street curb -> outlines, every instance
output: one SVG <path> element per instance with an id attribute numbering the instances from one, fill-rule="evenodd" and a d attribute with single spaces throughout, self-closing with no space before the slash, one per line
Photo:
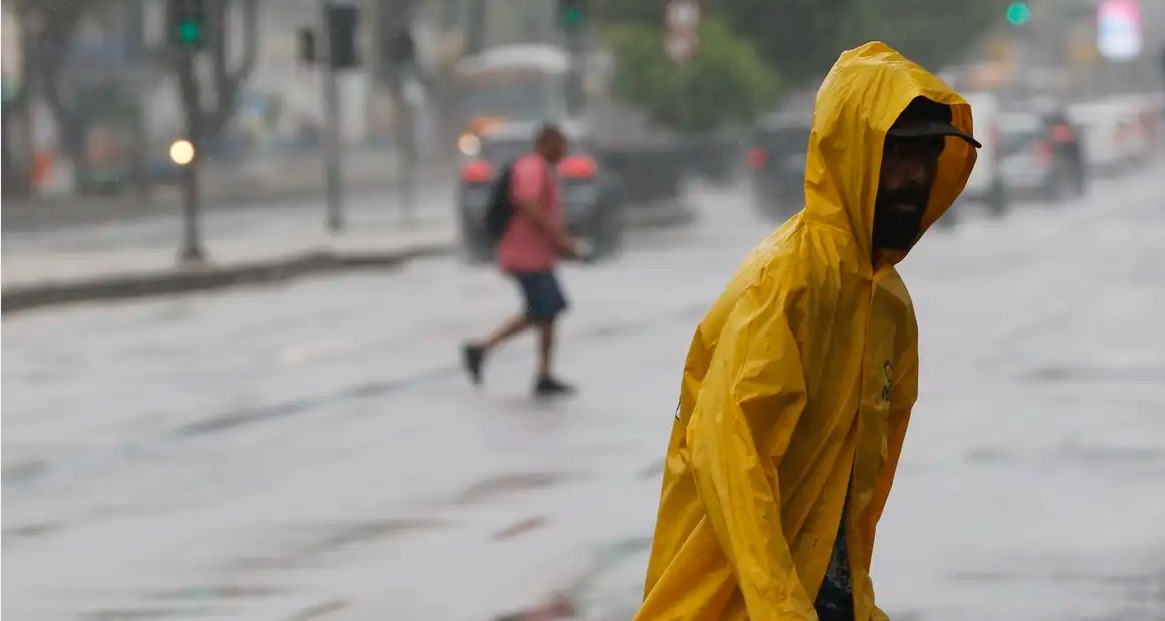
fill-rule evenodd
<path id="1" fill-rule="evenodd" d="M 182 268 L 170 271 L 141 274 L 118 274 L 76 281 L 51 282 L 5 287 L 0 295 L 0 314 L 7 315 L 45 307 L 85 302 L 131 299 L 213 290 L 245 285 L 265 284 L 285 281 L 307 275 L 362 269 L 391 268 L 415 258 L 452 254 L 458 247 L 456 240 L 449 242 L 435 242 L 414 245 L 393 251 L 373 252 L 350 252 L 320 251 L 297 254 L 282 258 L 225 266 L 212 265 Z M 628 209 L 624 216 L 630 229 L 682 226 L 696 220 L 695 211 L 685 203 L 670 202 Z"/>
<path id="2" fill-rule="evenodd" d="M 52 282 L 7 288 L 0 295 L 0 313 L 7 315 L 44 307 L 81 302 L 127 299 L 213 290 L 237 286 L 280 282 L 311 274 L 363 269 L 390 268 L 416 258 L 445 255 L 453 251 L 453 243 L 435 242 L 384 252 L 342 252 L 322 251 L 299 254 L 286 258 L 224 266 L 209 265 L 148 274 L 116 275 L 73 282 Z"/>

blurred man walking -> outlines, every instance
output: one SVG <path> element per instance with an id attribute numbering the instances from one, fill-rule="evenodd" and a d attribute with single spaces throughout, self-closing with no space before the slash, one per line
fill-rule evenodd
<path id="1" fill-rule="evenodd" d="M 556 125 L 545 125 L 537 133 L 534 150 L 514 161 L 510 175 L 510 202 L 515 209 L 498 247 L 498 265 L 520 288 L 524 301 L 524 310 L 506 321 L 484 340 L 466 344 L 463 349 L 463 362 L 475 386 L 482 383 L 484 362 L 491 351 L 532 326 L 537 329 L 539 337 L 539 358 L 534 390 L 536 396 L 545 397 L 573 394 L 574 388 L 553 375 L 553 361 L 556 320 L 569 306 L 555 271 L 559 256 L 576 256 L 578 244 L 566 231 L 555 166 L 567 152 L 567 138 Z"/>
<path id="2" fill-rule="evenodd" d="M 818 92 L 807 158 L 805 207 L 752 252 L 697 329 L 689 350 L 669 446 L 658 518 L 639 620 L 867 621 L 886 617 L 876 606 L 869 572 L 876 528 L 890 490 L 918 387 L 917 327 L 910 297 L 894 266 L 961 193 L 976 159 L 970 106 L 940 80 L 880 42 L 843 53 Z"/>

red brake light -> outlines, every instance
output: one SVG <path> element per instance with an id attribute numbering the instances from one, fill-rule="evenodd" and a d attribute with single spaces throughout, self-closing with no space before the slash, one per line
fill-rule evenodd
<path id="1" fill-rule="evenodd" d="M 488 182 L 493 179 L 495 172 L 493 167 L 489 162 L 482 160 L 476 160 L 466 163 L 462 168 L 461 172 L 462 182 L 479 183 Z"/>
<path id="2" fill-rule="evenodd" d="M 1036 144 L 1034 151 L 1037 157 L 1044 161 L 1049 161 L 1053 159 L 1053 150 L 1051 146 L 1045 142 L 1041 142 Z"/>
<path id="3" fill-rule="evenodd" d="M 1064 143 L 1073 142 L 1076 138 L 1075 133 L 1070 126 L 1062 124 L 1058 124 L 1052 127 L 1051 137 L 1053 141 L 1059 143 Z"/>
<path id="4" fill-rule="evenodd" d="M 754 147 L 747 152 L 746 157 L 747 164 L 750 168 L 757 169 L 761 169 L 765 167 L 767 163 L 767 153 L 762 149 L 758 147 Z"/>
<path id="5" fill-rule="evenodd" d="M 558 167 L 559 173 L 566 177 L 573 178 L 586 178 L 593 177 L 597 171 L 597 165 L 593 158 L 586 156 L 573 156 L 565 158 L 559 162 Z"/>

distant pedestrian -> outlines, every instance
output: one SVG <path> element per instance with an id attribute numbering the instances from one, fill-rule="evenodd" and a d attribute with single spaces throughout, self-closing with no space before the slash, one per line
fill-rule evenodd
<path id="1" fill-rule="evenodd" d="M 567 138 L 558 126 L 547 124 L 537 132 L 534 150 L 517 159 L 512 165 L 509 190 L 514 212 L 499 243 L 497 260 L 500 268 L 518 284 L 524 299 L 524 311 L 506 320 L 486 340 L 467 343 L 463 349 L 463 362 L 474 384 L 481 385 L 484 360 L 496 347 L 531 327 L 537 328 L 539 336 L 539 360 L 534 390 L 536 396 L 553 396 L 573 394 L 574 388 L 553 376 L 552 367 L 556 320 L 569 306 L 555 272 L 559 257 L 577 257 L 579 245 L 567 232 L 560 200 L 556 166 L 567 151 Z"/>

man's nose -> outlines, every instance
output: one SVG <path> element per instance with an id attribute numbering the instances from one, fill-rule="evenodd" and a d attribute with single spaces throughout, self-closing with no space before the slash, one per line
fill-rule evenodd
<path id="1" fill-rule="evenodd" d="M 905 168 L 904 178 L 913 184 L 921 186 L 925 185 L 928 175 L 925 163 L 918 161 L 911 161 Z"/>

